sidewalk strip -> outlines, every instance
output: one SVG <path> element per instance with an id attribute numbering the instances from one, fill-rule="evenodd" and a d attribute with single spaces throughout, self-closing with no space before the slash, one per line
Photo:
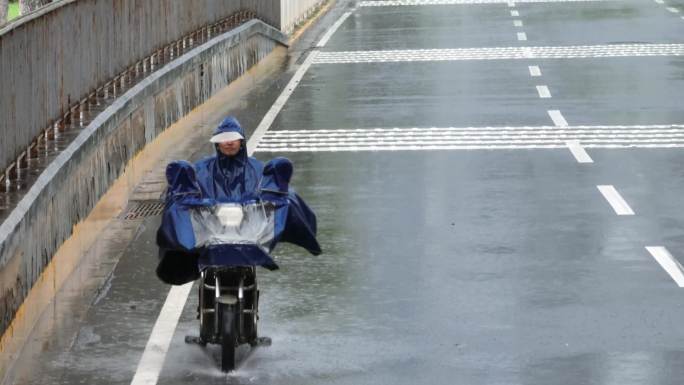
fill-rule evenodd
<path id="1" fill-rule="evenodd" d="M 684 269 L 680 263 L 673 257 L 665 247 L 659 246 L 647 246 L 646 249 L 661 266 L 670 276 L 680 288 L 684 286 Z"/>
<path id="2" fill-rule="evenodd" d="M 596 187 L 599 188 L 598 189 L 614 210 L 616 214 L 621 216 L 630 215 L 630 216 L 635 214 L 634 212 L 627 203 L 617 191 L 614 186 L 610 185 L 600 185 Z"/>
<path id="3" fill-rule="evenodd" d="M 569 149 L 579 164 L 580 163 L 593 163 L 593 159 L 592 159 L 581 145 L 579 140 L 572 140 L 566 142 Z"/>

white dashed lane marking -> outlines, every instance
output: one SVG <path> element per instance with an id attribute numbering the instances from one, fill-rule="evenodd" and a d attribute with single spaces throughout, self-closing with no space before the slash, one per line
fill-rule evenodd
<path id="1" fill-rule="evenodd" d="M 670 253 L 664 246 L 647 246 L 646 249 L 652 256 L 670 276 L 680 288 L 684 286 L 684 270 L 681 264 Z"/>
<path id="2" fill-rule="evenodd" d="M 519 17 L 520 15 L 519 11 L 515 10 L 511 10 L 510 13 L 512 17 Z"/>
<path id="3" fill-rule="evenodd" d="M 579 164 L 580 163 L 593 163 L 593 160 L 588 154 L 582 146 L 579 140 L 571 140 L 566 142 L 568 148 Z"/>
<path id="4" fill-rule="evenodd" d="M 548 86 L 544 85 L 543 85 L 536 86 L 540 98 L 550 98 L 552 97 L 549 89 Z"/>
<path id="5" fill-rule="evenodd" d="M 537 66 L 529 66 L 528 68 L 531 77 L 538 77 L 542 76 L 542 74 L 540 68 Z"/>
<path id="6" fill-rule="evenodd" d="M 549 110 L 550 111 L 546 111 L 553 122 L 556 126 L 557 127 L 568 127 L 568 123 L 562 114 L 559 110 Z"/>
<path id="7" fill-rule="evenodd" d="M 628 204 L 622 197 L 613 185 L 598 185 L 597 188 L 608 202 L 618 216 L 631 216 L 635 214 L 634 212 Z"/>
<path id="8" fill-rule="evenodd" d="M 523 27 L 523 22 L 520 20 L 515 20 L 513 21 L 514 27 Z"/>
<path id="9" fill-rule="evenodd" d="M 526 33 L 522 32 L 518 32 L 517 35 L 517 39 L 520 41 L 528 41 Z"/>

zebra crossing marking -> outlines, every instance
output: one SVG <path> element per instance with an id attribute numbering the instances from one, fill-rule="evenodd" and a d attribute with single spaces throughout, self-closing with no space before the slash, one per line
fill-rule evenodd
<path id="1" fill-rule="evenodd" d="M 461 127 L 341 129 L 337 130 L 288 130 L 267 132 L 257 146 L 257 151 L 280 152 L 380 151 L 419 150 L 467 150 L 490 149 L 540 149 L 569 148 L 575 155 L 580 154 L 578 160 L 587 158 L 579 153 L 585 148 L 677 148 L 684 147 L 684 125 L 640 125 L 638 126 L 543 126 Z"/>
<path id="2" fill-rule="evenodd" d="M 505 47 L 435 49 L 389 50 L 361 51 L 343 51 L 321 52 L 315 59 L 314 64 L 374 63 L 379 62 L 411 62 L 444 61 L 487 60 L 538 59 L 600 58 L 622 57 L 684 56 L 684 44 L 611 44 L 607 45 L 559 46 Z"/>
<path id="3" fill-rule="evenodd" d="M 615 1 L 613 0 L 517 0 L 513 1 L 509 0 L 387 0 L 385 1 L 362 1 L 357 5 L 360 7 L 377 7 L 400 6 L 414 6 L 437 5 L 477 5 L 500 4 L 508 4 L 509 7 L 515 7 L 516 3 L 575 3 L 598 2 Z"/>

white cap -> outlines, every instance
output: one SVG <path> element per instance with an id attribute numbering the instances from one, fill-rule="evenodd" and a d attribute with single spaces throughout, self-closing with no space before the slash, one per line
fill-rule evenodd
<path id="1" fill-rule="evenodd" d="M 220 143 L 238 140 L 244 139 L 244 138 L 241 134 L 237 132 L 232 131 L 230 132 L 223 132 L 215 135 L 211 137 L 210 142 L 215 143 Z"/>

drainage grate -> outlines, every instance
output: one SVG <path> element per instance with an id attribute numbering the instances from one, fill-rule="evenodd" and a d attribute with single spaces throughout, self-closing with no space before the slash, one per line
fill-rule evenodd
<path id="1" fill-rule="evenodd" d="M 164 201 L 143 201 L 137 202 L 133 208 L 128 210 L 124 216 L 123 214 L 123 219 L 128 220 L 132 220 L 154 216 L 160 215 L 164 208 Z"/>

